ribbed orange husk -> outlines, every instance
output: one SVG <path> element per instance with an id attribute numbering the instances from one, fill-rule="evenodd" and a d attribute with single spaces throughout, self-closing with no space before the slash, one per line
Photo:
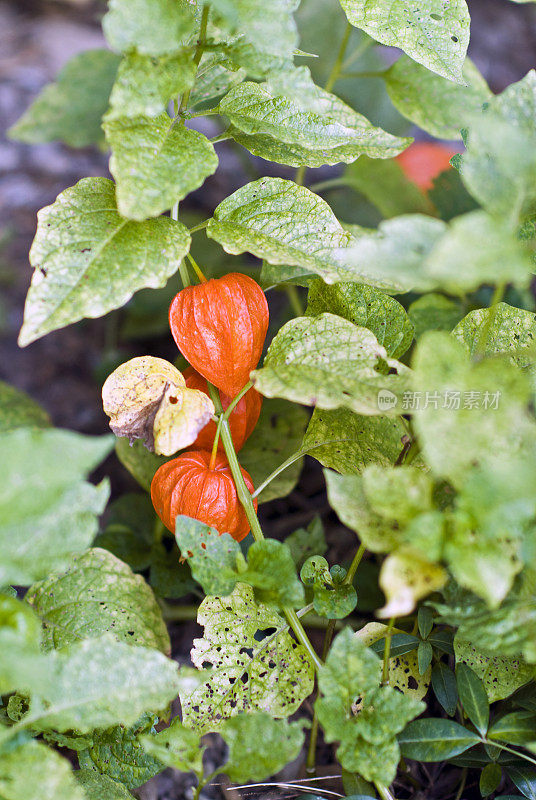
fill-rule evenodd
<path id="1" fill-rule="evenodd" d="M 228 420 L 232 439 L 236 452 L 240 450 L 256 426 L 261 410 L 263 397 L 252 387 L 240 400 L 233 409 Z M 210 421 L 199 433 L 190 449 L 203 450 L 212 450 L 217 427 L 215 421 Z M 182 372 L 188 388 L 201 391 L 208 395 L 207 381 L 191 367 Z M 219 389 L 219 394 L 223 410 L 226 411 L 233 399 Z M 220 437 L 217 449 L 223 451 L 223 444 Z"/>
<path id="2" fill-rule="evenodd" d="M 166 527 L 173 533 L 175 532 L 175 520 L 178 515 L 183 515 L 197 519 L 218 530 L 220 534 L 227 532 L 237 541 L 241 541 L 248 534 L 250 527 L 244 510 L 238 498 L 236 489 L 228 462 L 224 455 L 217 454 L 214 469 L 209 469 L 211 455 L 210 451 L 194 451 L 185 453 L 161 466 L 156 472 L 151 485 L 151 498 L 156 512 Z M 241 468 L 246 485 L 252 494 L 254 488 L 249 474 Z M 258 500 L 254 499 L 255 510 Z"/>
<path id="3" fill-rule="evenodd" d="M 416 142 L 400 154 L 396 158 L 406 176 L 420 188 L 426 191 L 432 188 L 434 178 L 447 169 L 451 168 L 450 160 L 458 151 L 441 143 L 431 142 Z"/>
<path id="4" fill-rule="evenodd" d="M 257 365 L 261 355 L 268 326 L 268 307 L 264 293 L 255 281 L 248 276 L 238 273 L 231 273 L 219 279 L 211 279 L 204 283 L 187 287 L 178 293 L 171 304 L 169 314 L 170 328 L 179 349 L 195 370 L 230 397 L 234 397 L 248 382 L 250 373 Z"/>

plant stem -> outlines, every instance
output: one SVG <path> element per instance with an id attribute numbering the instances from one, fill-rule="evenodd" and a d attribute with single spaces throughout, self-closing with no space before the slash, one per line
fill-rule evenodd
<path id="1" fill-rule="evenodd" d="M 465 787 L 468 773 L 468 769 L 463 767 L 460 785 L 458 791 L 456 795 L 455 800 L 461 800 L 462 795 Z"/>
<path id="2" fill-rule="evenodd" d="M 202 283 L 206 283 L 207 279 L 195 260 L 192 255 L 188 252 L 187 257 L 191 264 L 201 284 Z"/>
<path id="3" fill-rule="evenodd" d="M 285 289 L 291 308 L 297 317 L 303 316 L 304 312 L 299 294 L 296 286 L 292 285 L 287 285 Z"/>
<path id="4" fill-rule="evenodd" d="M 240 401 L 245 394 L 252 388 L 253 384 L 250 380 L 239 393 L 235 396 L 223 415 L 223 420 L 228 420 L 232 412 L 236 406 Z"/>
<path id="5" fill-rule="evenodd" d="M 217 424 L 216 432 L 214 440 L 211 454 L 211 458 L 209 464 L 209 470 L 211 471 L 214 469 L 216 461 L 218 450 L 218 446 L 221 430 L 222 421 L 223 417 L 220 417 Z"/>
<path id="6" fill-rule="evenodd" d="M 312 777 L 316 775 L 316 752 L 319 724 L 317 713 L 315 708 L 313 713 L 313 717 L 310 736 L 305 769 L 306 775 Z M 323 644 L 322 655 L 322 661 L 326 660 L 336 627 L 336 620 L 329 620 Z"/>
<path id="7" fill-rule="evenodd" d="M 363 34 L 363 39 L 355 49 L 348 57 L 344 64 L 342 66 L 342 71 L 344 71 L 353 63 L 357 60 L 371 47 L 377 43 L 371 38 Z"/>
<path id="8" fill-rule="evenodd" d="M 375 787 L 382 800 L 396 800 L 395 796 L 390 792 L 389 788 L 378 782 L 374 782 Z"/>
<path id="9" fill-rule="evenodd" d="M 196 72 L 203 53 L 209 13 L 209 5 L 205 4 L 203 8 L 200 26 L 199 36 L 196 49 L 194 54 L 193 61 L 196 68 Z M 192 86 L 182 95 L 178 112 L 179 117 L 187 107 L 192 88 Z M 183 117 L 178 124 L 185 125 L 185 119 Z"/>
<path id="10" fill-rule="evenodd" d="M 206 220 L 193 227 L 189 229 L 190 234 L 200 231 L 206 228 L 209 222 L 210 222 L 210 218 Z"/>
<path id="11" fill-rule="evenodd" d="M 297 185 L 303 185 L 306 171 L 306 166 L 304 165 L 297 169 L 296 175 L 294 180 Z"/>
<path id="12" fill-rule="evenodd" d="M 510 753 L 516 756 L 529 762 L 534 765 L 536 765 L 536 760 L 527 755 L 522 752 L 515 750 L 501 743 L 497 742 L 487 739 L 482 739 L 482 743 L 492 746 Z"/>
<path id="13" fill-rule="evenodd" d="M 264 537 L 255 509 L 252 496 L 244 481 L 230 432 L 228 421 L 221 418 L 221 437 L 236 488 L 238 497 L 243 507 L 250 525 L 251 531 L 255 541 L 262 541 Z M 283 611 L 297 639 L 307 651 L 317 670 L 321 668 L 322 664 L 310 642 L 295 610 L 289 607 L 283 607 Z M 212 384 L 208 383 L 211 398 L 218 413 L 222 415 L 222 408 L 220 398 L 216 389 Z"/>
<path id="14" fill-rule="evenodd" d="M 341 77 L 346 78 L 383 78 L 388 71 L 387 69 L 385 70 L 379 70 L 348 72 L 343 72 Z"/>
<path id="15" fill-rule="evenodd" d="M 310 186 L 311 191 L 318 192 L 333 188 L 338 188 L 343 187 L 349 185 L 347 180 L 344 176 L 340 176 L 340 177 L 329 179 L 324 180 Z"/>
<path id="16" fill-rule="evenodd" d="M 324 88 L 326 92 L 330 92 L 337 80 L 340 74 L 344 57 L 348 43 L 353 27 L 347 22 L 336 59 L 330 74 Z"/>
<path id="17" fill-rule="evenodd" d="M 348 585 L 352 583 L 354 576 L 361 561 L 366 550 L 365 544 L 361 543 L 352 561 L 345 577 L 342 583 Z"/>
<path id="18" fill-rule="evenodd" d="M 392 617 L 389 621 L 385 637 L 385 643 L 383 659 L 382 674 L 382 685 L 389 685 L 390 658 L 390 650 L 391 646 L 392 632 L 395 622 L 396 617 Z"/>

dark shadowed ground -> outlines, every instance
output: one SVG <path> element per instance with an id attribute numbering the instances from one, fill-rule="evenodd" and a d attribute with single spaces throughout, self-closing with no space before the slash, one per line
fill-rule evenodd
<path id="1" fill-rule="evenodd" d="M 75 151 L 58 144 L 27 146 L 1 138 L 0 143 L 0 378 L 26 391 L 49 411 L 55 425 L 93 434 L 107 432 L 107 422 L 101 408 L 100 385 L 115 363 L 145 352 L 173 359 L 177 353 L 169 335 L 164 334 L 133 341 L 117 335 L 124 322 L 123 314 L 113 314 L 106 320 L 88 321 L 51 334 L 22 350 L 15 343 L 22 320 L 24 300 L 31 275 L 28 259 L 37 210 L 53 201 L 59 192 L 86 176 L 107 175 L 107 156 L 93 149 Z M 97 20 L 100 3 L 6 0 L 0 3 L 0 124 L 6 129 L 17 119 L 44 85 L 53 78 L 66 61 L 80 51 L 105 44 Z M 496 93 L 520 78 L 536 64 L 536 6 L 516 4 L 507 0 L 469 0 L 473 21 L 470 54 Z M 327 505 L 321 471 L 315 461 L 307 460 L 299 487 L 287 498 L 263 506 L 263 521 L 273 536 L 282 537 L 310 521 L 314 514 L 321 514 L 326 524 L 331 561 L 344 562 L 353 551 L 355 538 L 339 524 Z M 221 168 L 215 176 L 183 205 L 203 219 L 209 216 L 217 203 L 236 188 L 257 176 L 266 164 L 240 158 L 226 144 L 218 150 Z M 430 764 L 415 775 L 423 788 L 412 796 L 421 799 L 454 797 L 459 781 L 459 769 Z M 176 800 L 183 797 L 190 781 L 169 769 L 138 792 L 142 800 Z M 183 623 L 172 627 L 173 652 L 178 661 L 186 662 L 193 637 L 200 632 L 195 623 Z M 113 457 L 104 468 L 111 475 L 114 494 L 137 488 L 125 471 Z M 335 775 L 339 771 L 327 746 L 320 752 L 320 774 Z M 261 792 L 229 789 L 222 792 L 230 800 L 261 796 Z M 223 761 L 222 749 L 216 738 L 208 756 L 216 765 Z M 275 316 L 284 314 L 284 296 L 270 298 Z M 470 776 L 463 798 L 480 797 L 475 782 Z M 282 778 L 289 780 L 300 776 L 300 763 L 288 766 Z M 330 779 L 319 784 L 342 795 L 341 783 Z M 322 632 L 311 631 L 312 640 L 321 648 Z M 291 176 L 292 172 L 270 168 L 270 173 Z M 267 791 L 266 797 L 281 797 L 281 790 Z M 298 790 L 285 793 L 286 797 L 298 796 Z M 403 790 L 396 796 L 407 797 Z"/>

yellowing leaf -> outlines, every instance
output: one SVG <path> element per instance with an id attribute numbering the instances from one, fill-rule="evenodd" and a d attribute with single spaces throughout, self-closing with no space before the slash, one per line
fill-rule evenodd
<path id="1" fill-rule="evenodd" d="M 419 672 L 417 650 L 416 649 L 407 653 L 390 657 L 389 662 L 389 685 L 412 697 L 416 700 L 422 700 L 427 693 L 431 677 L 431 666 L 426 670 L 422 676 Z M 355 634 L 359 638 L 368 646 L 385 637 L 388 628 L 384 623 L 372 622 L 367 624 Z M 401 629 L 393 628 L 392 634 L 403 633 Z M 359 705 L 355 705 L 354 712 L 359 709 Z"/>
<path id="2" fill-rule="evenodd" d="M 117 436 L 128 436 L 131 442 L 139 437 L 151 451 L 164 455 L 170 455 L 194 442 L 198 433 L 207 423 L 214 412 L 214 407 L 207 395 L 196 390 L 187 389 L 182 374 L 166 360 L 150 356 L 143 356 L 129 360 L 116 369 L 105 382 L 102 392 L 104 412 L 110 417 L 110 426 Z"/>
<path id="3" fill-rule="evenodd" d="M 378 611 L 378 616 L 382 618 L 389 618 L 395 616 L 405 616 L 413 611 L 418 600 L 442 587 L 447 579 L 447 573 L 443 568 L 426 560 L 412 550 L 400 549 L 385 560 L 382 566 L 379 582 L 387 600 L 386 605 Z"/>

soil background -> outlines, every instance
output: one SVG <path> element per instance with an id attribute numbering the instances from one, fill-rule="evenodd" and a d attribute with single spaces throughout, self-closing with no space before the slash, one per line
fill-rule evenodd
<path id="1" fill-rule="evenodd" d="M 27 392 L 48 411 L 55 425 L 91 434 L 108 432 L 107 420 L 101 409 L 100 388 L 112 364 L 147 352 L 174 360 L 177 351 L 168 334 L 130 341 L 117 340 L 121 317 L 113 314 L 104 320 L 86 321 L 51 334 L 21 350 L 16 341 L 22 321 L 24 301 L 31 276 L 28 253 L 35 230 L 37 210 L 50 203 L 64 189 L 86 176 L 108 176 L 107 155 L 95 149 L 73 150 L 58 143 L 28 146 L 7 139 L 5 133 L 41 90 L 73 55 L 86 49 L 105 46 L 98 20 L 105 8 L 102 2 L 35 0 L 0 0 L 0 249 L 0 378 Z M 495 93 L 501 91 L 536 65 L 536 6 L 531 3 L 523 5 L 505 0 L 468 0 L 472 20 L 470 54 Z M 306 459 L 299 487 L 287 498 L 269 503 L 262 507 L 262 518 L 271 535 L 282 538 L 320 513 L 326 526 L 330 562 L 344 563 L 352 554 L 356 538 L 340 525 L 327 504 L 321 469 L 312 459 Z M 183 205 L 204 220 L 223 198 L 258 174 L 278 174 L 291 178 L 294 172 L 253 159 L 240 159 L 228 145 L 219 146 L 220 166 L 216 176 L 210 178 L 200 192 L 192 194 Z M 456 795 L 460 773 L 459 769 L 431 764 L 414 774 L 423 789 L 396 795 L 402 797 L 447 799 Z M 184 797 L 192 781 L 174 770 L 167 770 L 136 792 L 142 800 L 177 800 Z M 298 796 L 301 790 L 277 788 L 239 790 L 223 785 L 209 788 L 203 796 L 238 798 Z M 174 658 L 187 664 L 192 640 L 201 631 L 195 623 L 180 623 L 171 626 Z M 113 456 L 101 470 L 111 476 L 114 496 L 138 488 Z M 321 747 L 319 775 L 336 775 L 339 771 L 329 746 Z M 212 737 L 207 757 L 216 766 L 225 760 L 219 737 Z M 279 320 L 285 313 L 285 296 L 270 293 L 271 312 Z M 280 780 L 294 779 L 302 775 L 303 757 L 286 769 Z M 475 781 L 470 775 L 461 800 L 480 797 Z M 344 795 L 341 782 L 334 778 L 315 785 Z M 310 632 L 316 646 L 321 648 L 322 631 Z M 325 176 L 336 174 L 337 168 L 325 171 Z M 213 136 L 208 119 L 206 132 Z M 510 787 L 501 787 L 501 793 L 507 794 Z"/>

